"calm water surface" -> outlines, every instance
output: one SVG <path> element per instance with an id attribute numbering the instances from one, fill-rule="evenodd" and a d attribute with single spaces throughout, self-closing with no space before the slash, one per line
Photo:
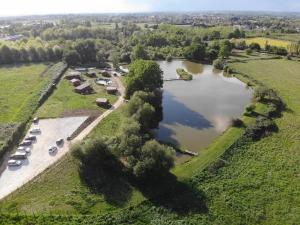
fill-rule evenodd
<path id="1" fill-rule="evenodd" d="M 247 88 L 245 84 L 233 77 L 224 77 L 221 71 L 214 70 L 212 65 L 204 65 L 187 61 L 176 61 L 168 62 L 159 60 L 159 64 L 164 73 L 164 78 L 177 78 L 176 68 L 183 68 L 194 75 L 192 81 L 164 81 L 163 96 L 163 119 L 157 131 L 157 139 L 173 143 L 186 149 L 199 152 L 202 149 L 210 144 L 213 140 L 230 126 L 230 122 L 232 118 L 240 117 L 244 110 L 245 106 L 251 102 L 252 90 Z"/>

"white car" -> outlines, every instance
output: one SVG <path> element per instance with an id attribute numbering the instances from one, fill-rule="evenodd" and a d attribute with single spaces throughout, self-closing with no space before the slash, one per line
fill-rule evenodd
<path id="1" fill-rule="evenodd" d="M 41 133 L 41 129 L 39 128 L 34 128 L 30 130 L 31 135 L 32 134 L 36 134 Z"/>
<path id="2" fill-rule="evenodd" d="M 28 147 L 21 146 L 17 148 L 17 151 L 24 151 L 22 152 L 30 153 L 31 151 L 32 150 Z"/>
<path id="3" fill-rule="evenodd" d="M 8 166 L 19 166 L 23 163 L 19 160 L 16 160 L 12 159 L 8 161 Z"/>
<path id="4" fill-rule="evenodd" d="M 55 146 L 51 146 L 53 147 L 50 147 L 48 151 L 49 151 L 50 154 L 56 153 L 55 152 L 59 149 Z"/>

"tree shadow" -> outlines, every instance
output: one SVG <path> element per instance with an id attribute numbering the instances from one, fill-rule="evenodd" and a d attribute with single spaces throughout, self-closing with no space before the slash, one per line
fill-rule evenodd
<path id="1" fill-rule="evenodd" d="M 110 155 L 106 155 L 104 160 L 99 160 L 98 163 L 81 163 L 79 170 L 80 178 L 83 184 L 84 184 L 89 188 L 92 193 L 99 194 L 103 195 L 105 201 L 110 204 L 115 206 L 120 207 L 124 206 L 127 201 L 131 198 L 132 194 L 132 188 L 129 183 L 124 174 L 123 167 L 122 163 L 113 155 L 111 153 Z"/>
<path id="2" fill-rule="evenodd" d="M 141 180 L 135 180 L 131 183 L 153 204 L 159 207 L 163 207 L 176 213 L 182 215 L 190 213 L 207 213 L 208 209 L 206 203 L 206 198 L 204 193 L 192 185 L 184 182 L 178 181 L 176 176 L 170 173 L 165 174 L 155 175 L 150 178 L 145 179 Z"/>

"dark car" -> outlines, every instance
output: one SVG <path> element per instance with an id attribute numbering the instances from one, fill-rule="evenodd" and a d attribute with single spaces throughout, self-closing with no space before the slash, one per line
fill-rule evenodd
<path id="1" fill-rule="evenodd" d="M 31 146 L 32 145 L 32 141 L 30 140 L 26 140 L 22 142 L 19 146 Z"/>
<path id="2" fill-rule="evenodd" d="M 58 139 L 56 142 L 57 147 L 58 146 L 61 146 L 64 142 L 64 140 L 62 139 Z"/>
<path id="3" fill-rule="evenodd" d="M 38 140 L 37 139 L 37 137 L 33 135 L 26 137 L 25 140 L 34 141 Z"/>

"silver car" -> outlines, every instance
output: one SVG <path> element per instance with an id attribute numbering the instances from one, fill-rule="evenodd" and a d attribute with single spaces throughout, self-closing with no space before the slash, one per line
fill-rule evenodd
<path id="1" fill-rule="evenodd" d="M 19 166 L 23 163 L 19 160 L 16 160 L 12 159 L 8 161 L 8 166 Z"/>

